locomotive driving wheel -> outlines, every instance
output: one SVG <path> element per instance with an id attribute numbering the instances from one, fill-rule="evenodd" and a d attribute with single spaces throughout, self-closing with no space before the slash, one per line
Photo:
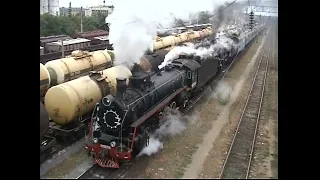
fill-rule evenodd
<path id="1" fill-rule="evenodd" d="M 170 108 L 171 107 L 166 106 L 164 109 L 164 114 L 167 114 L 169 112 Z"/>
<path id="2" fill-rule="evenodd" d="M 171 110 L 172 109 L 176 109 L 177 104 L 176 103 L 174 100 L 170 105 Z"/>

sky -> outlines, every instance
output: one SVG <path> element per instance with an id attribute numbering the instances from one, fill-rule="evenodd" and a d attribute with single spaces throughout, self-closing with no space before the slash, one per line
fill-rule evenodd
<path id="1" fill-rule="evenodd" d="M 234 0 L 199 0 L 202 2 L 200 3 L 185 3 L 188 2 L 193 2 L 190 0 L 132 0 L 141 2 L 145 1 L 146 2 L 151 2 L 155 3 L 159 2 L 160 6 L 166 4 L 166 9 L 176 10 L 178 6 L 179 7 L 181 7 L 178 9 L 185 10 L 212 10 L 212 2 L 216 3 L 223 2 L 228 2 L 228 1 L 232 2 Z M 59 0 L 59 6 L 62 7 L 69 7 L 69 3 L 70 1 L 73 7 L 78 7 L 82 6 L 84 7 L 88 6 L 103 5 L 103 0 Z M 110 1 L 112 0 L 106 0 L 106 5 L 111 4 L 111 2 L 115 4 L 120 0 L 116 0 Z M 170 4 L 170 6 L 167 5 Z"/>
<path id="2" fill-rule="evenodd" d="M 174 16 L 181 17 L 185 17 L 192 13 L 209 10 L 209 11 L 213 11 L 213 6 L 217 6 L 222 4 L 226 2 L 231 2 L 234 0 L 130 0 L 135 2 L 140 5 L 145 3 L 148 4 L 141 8 L 151 9 L 149 7 L 153 9 L 157 8 L 158 9 L 156 13 L 160 13 L 164 16 L 168 16 L 168 18 Z M 59 7 L 68 7 L 70 1 L 73 7 L 87 7 L 99 5 L 103 5 L 103 0 L 59 0 Z M 124 0 L 105 0 L 107 6 L 113 4 L 116 8 L 123 5 L 127 2 Z M 278 0 L 261 0 L 258 5 L 269 5 L 277 6 Z M 250 0 L 250 4 L 256 4 L 259 0 Z M 237 0 L 237 2 L 244 3 L 248 3 L 248 0 Z M 140 6 L 137 5 L 135 8 L 140 10 Z"/>
<path id="3" fill-rule="evenodd" d="M 82 7 L 90 6 L 101 5 L 103 4 L 103 0 L 59 0 L 59 3 L 60 7 L 68 7 L 70 1 L 72 4 L 72 6 L 77 7 L 84 6 Z M 196 8 L 201 7 L 208 8 L 212 7 L 212 2 L 220 2 L 225 0 L 199 0 L 202 2 L 200 3 L 192 3 L 188 5 L 189 4 L 185 3 L 182 5 L 185 7 L 191 8 L 194 7 Z M 266 5 L 277 5 L 278 0 L 261 0 L 259 4 Z M 169 0 L 171 1 L 165 0 L 160 1 L 166 3 L 166 2 L 170 2 L 170 4 L 178 4 L 174 2 L 182 2 L 178 0 Z M 111 4 L 112 0 L 107 0 L 105 0 L 106 4 Z M 245 0 L 237 0 L 237 2 L 243 2 L 247 3 L 249 1 Z M 249 2 L 255 3 L 259 0 L 252 0 Z M 188 2 L 191 0 L 186 0 L 183 2 Z M 232 2 L 234 0 L 229 0 L 229 2 Z M 149 0 L 150 1 L 156 1 L 154 0 Z M 114 1 L 119 1 L 117 0 L 113 0 Z M 148 1 L 148 0 L 144 0 L 144 1 Z M 140 1 L 142 0 L 138 0 Z"/>

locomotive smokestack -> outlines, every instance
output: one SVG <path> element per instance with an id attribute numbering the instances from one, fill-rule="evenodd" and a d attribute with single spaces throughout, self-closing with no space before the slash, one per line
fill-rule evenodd
<path id="1" fill-rule="evenodd" d="M 116 77 L 117 85 L 117 91 L 118 95 L 122 96 L 125 91 L 126 91 L 127 87 L 126 80 L 128 78 L 122 77 L 118 77 L 117 79 Z"/>

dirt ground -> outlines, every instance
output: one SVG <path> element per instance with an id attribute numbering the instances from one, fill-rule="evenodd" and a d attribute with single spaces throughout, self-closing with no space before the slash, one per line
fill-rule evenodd
<path id="1" fill-rule="evenodd" d="M 225 105 L 221 105 L 218 100 L 207 96 L 204 101 L 199 104 L 195 111 L 200 111 L 199 115 L 194 124 L 191 125 L 181 134 L 171 138 L 160 152 L 150 157 L 145 156 L 140 158 L 135 165 L 125 176 L 132 178 L 215 178 L 219 177 L 220 170 L 233 134 L 236 128 L 240 113 L 243 108 L 252 80 L 252 71 L 256 69 L 259 56 L 256 52 L 262 50 L 261 43 L 268 44 L 267 41 L 273 40 L 272 53 L 271 62 L 269 66 L 269 74 L 267 83 L 263 115 L 263 120 L 259 127 L 259 134 L 263 134 L 257 140 L 257 147 L 255 153 L 255 158 L 252 165 L 252 177 L 260 178 L 269 177 L 277 177 L 277 105 L 277 73 L 276 69 L 277 65 L 277 37 L 263 39 L 264 36 L 258 37 L 257 42 L 252 43 L 248 49 L 241 55 L 225 77 L 224 82 L 228 83 L 233 89 L 229 103 Z M 274 35 L 273 31 L 268 32 Z M 258 146 L 260 144 L 265 146 Z"/>

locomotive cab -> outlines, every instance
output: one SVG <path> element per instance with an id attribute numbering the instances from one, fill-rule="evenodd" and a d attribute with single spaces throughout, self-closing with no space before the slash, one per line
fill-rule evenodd
<path id="1" fill-rule="evenodd" d="M 177 59 L 172 62 L 173 65 L 186 68 L 187 80 L 186 78 L 187 82 L 186 85 L 187 85 L 189 89 L 194 89 L 196 87 L 197 83 L 198 73 L 198 69 L 200 66 L 200 65 L 196 60 L 190 59 Z M 183 57 L 183 55 L 179 57 L 179 58 Z"/>

